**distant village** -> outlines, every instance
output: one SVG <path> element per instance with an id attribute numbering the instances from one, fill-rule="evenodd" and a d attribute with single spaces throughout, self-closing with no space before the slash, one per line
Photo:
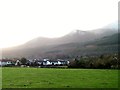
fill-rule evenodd
<path id="1" fill-rule="evenodd" d="M 19 59 L 10 59 L 4 58 L 0 60 L 0 66 L 5 67 L 36 67 L 45 68 L 43 67 L 47 68 L 46 67 L 50 68 L 48 67 L 55 68 L 53 67 L 57 68 L 61 67 L 59 68 L 89 68 L 98 69 L 96 68 L 101 69 L 118 69 L 120 66 L 119 67 L 120 63 L 120 59 L 117 57 L 120 55 L 116 54 L 102 54 L 104 55 L 96 56 L 80 56 L 80 57 L 78 56 L 72 59 L 68 58 L 70 59 L 51 59 L 47 58 L 35 59 L 27 59 L 23 57 Z"/>
<path id="2" fill-rule="evenodd" d="M 69 65 L 69 61 L 67 60 L 59 59 L 55 60 L 45 59 L 47 58 L 43 59 L 33 59 L 29 60 L 31 59 L 22 58 L 20 59 L 0 59 L 0 66 L 5 67 L 12 67 L 16 66 L 21 67 L 67 67 Z"/>

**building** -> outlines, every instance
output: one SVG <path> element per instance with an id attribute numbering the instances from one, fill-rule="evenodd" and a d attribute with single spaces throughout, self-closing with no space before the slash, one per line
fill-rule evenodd
<path id="1" fill-rule="evenodd" d="M 0 60 L 0 66 L 10 66 L 14 65 L 12 60 L 8 60 L 6 59 L 4 60 Z"/>

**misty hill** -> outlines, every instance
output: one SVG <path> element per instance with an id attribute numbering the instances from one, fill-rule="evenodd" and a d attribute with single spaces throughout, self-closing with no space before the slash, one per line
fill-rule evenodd
<path id="1" fill-rule="evenodd" d="M 117 53 L 118 51 L 118 47 L 120 43 L 120 40 L 118 40 L 118 35 L 120 35 L 120 32 L 119 34 L 118 33 L 108 36 L 103 37 L 89 42 L 83 43 L 82 44 L 78 42 L 79 43 L 73 43 L 63 44 L 52 48 L 47 51 L 49 52 L 45 52 L 50 55 L 51 54 L 57 54 L 55 53 L 60 54 L 62 54 L 67 56 L 67 55 L 72 57 L 73 56 L 77 56 L 81 55 L 79 56 L 86 55 L 95 55 L 106 54 Z"/>
<path id="2" fill-rule="evenodd" d="M 105 50 L 109 45 L 109 49 L 111 45 L 111 40 L 114 41 L 113 46 L 111 46 L 116 48 L 116 44 L 117 42 L 115 41 L 117 37 L 116 36 L 117 30 L 115 29 L 97 29 L 99 30 L 87 31 L 75 30 L 64 36 L 59 38 L 47 38 L 39 37 L 32 40 L 28 42 L 23 45 L 11 48 L 9 48 L 3 49 L 3 57 L 26 57 L 31 58 L 48 57 L 57 57 L 68 56 L 68 55 L 72 57 L 72 56 L 79 55 L 86 55 L 98 53 L 98 54 L 103 52 L 103 50 Z"/>
<path id="3" fill-rule="evenodd" d="M 120 43 L 120 39 L 119 41 L 118 37 L 120 34 L 120 33 L 118 33 L 108 36 L 106 36 L 95 41 L 91 42 L 92 43 L 95 45 L 112 45 L 119 44 Z"/>
<path id="4" fill-rule="evenodd" d="M 32 40 L 31 40 L 25 44 L 18 47 L 21 49 L 22 48 L 34 48 L 39 47 L 39 48 L 43 47 L 42 48 L 46 46 L 61 45 L 61 44 L 74 43 L 84 43 L 90 41 L 92 41 L 96 39 L 101 38 L 105 36 L 111 35 L 118 32 L 117 31 L 116 29 L 99 29 L 97 30 L 89 31 L 75 30 L 64 36 L 59 38 L 51 38 L 39 37 Z"/>
<path id="5" fill-rule="evenodd" d="M 94 39 L 97 38 L 96 34 L 95 34 L 91 32 L 84 31 L 78 30 L 74 30 L 76 31 L 73 31 L 66 35 L 62 37 L 58 38 L 47 38 L 39 37 L 32 40 L 21 46 L 19 47 L 24 48 L 22 47 L 27 48 L 33 48 L 40 47 L 38 48 L 42 47 L 56 45 L 64 44 L 76 42 L 80 42 L 81 43 L 89 41 Z"/>

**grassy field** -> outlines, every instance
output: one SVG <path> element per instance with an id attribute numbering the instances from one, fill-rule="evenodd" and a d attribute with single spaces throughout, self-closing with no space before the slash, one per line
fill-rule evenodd
<path id="1" fill-rule="evenodd" d="M 111 70 L 103 69 L 105 70 L 99 69 L 64 69 L 46 68 L 5 68 L 1 69 L 3 70 L 2 84 L 3 88 L 117 88 L 118 86 L 118 71 L 116 70 Z"/>

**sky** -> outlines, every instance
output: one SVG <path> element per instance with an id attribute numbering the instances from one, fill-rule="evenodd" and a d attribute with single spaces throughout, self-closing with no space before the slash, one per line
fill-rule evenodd
<path id="1" fill-rule="evenodd" d="M 118 20 L 118 1 L 120 0 L 0 0 L 0 48 L 3 48 L 15 46 L 23 44 L 28 41 L 32 39 L 40 36 L 43 37 L 50 37 L 48 38 L 60 37 L 72 31 L 77 30 L 86 30 L 84 31 L 100 28 L 105 26 Z"/>

